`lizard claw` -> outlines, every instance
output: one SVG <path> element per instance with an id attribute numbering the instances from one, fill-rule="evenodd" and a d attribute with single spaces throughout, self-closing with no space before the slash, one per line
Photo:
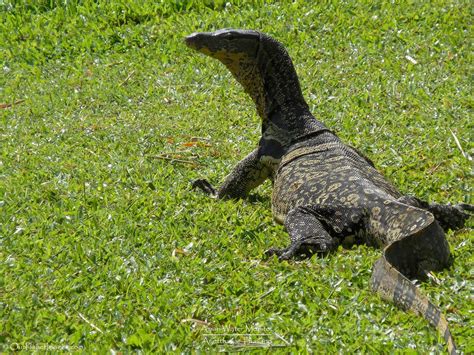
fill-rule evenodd
<path id="1" fill-rule="evenodd" d="M 299 259 L 309 258 L 316 253 L 320 254 L 324 254 L 336 249 L 339 244 L 338 240 L 334 238 L 330 240 L 323 240 L 315 238 L 310 238 L 303 241 L 298 241 L 293 243 L 287 247 L 282 249 L 275 248 L 271 248 L 264 252 L 266 259 L 274 255 L 278 256 L 279 261 L 287 260 L 296 258 Z"/>
<path id="2" fill-rule="evenodd" d="M 466 211 L 470 212 L 474 212 L 474 206 L 473 204 L 459 203 L 454 206 L 455 208 L 462 211 L 462 212 Z"/>
<path id="3" fill-rule="evenodd" d="M 284 249 L 280 249 L 272 247 L 272 248 L 267 249 L 264 253 L 265 260 L 275 255 L 279 257 L 283 253 Z"/>
<path id="4" fill-rule="evenodd" d="M 291 246 L 286 248 L 281 249 L 277 248 L 271 248 L 265 251 L 264 254 L 266 260 L 274 255 L 277 256 L 279 261 L 289 260 L 294 257 L 294 251 L 291 250 Z"/>
<path id="5" fill-rule="evenodd" d="M 274 255 L 277 256 L 280 262 L 285 260 L 305 258 L 311 257 L 315 253 L 308 249 L 304 249 L 296 247 L 293 245 L 288 246 L 290 247 L 280 249 L 276 248 L 271 248 L 265 251 L 264 255 L 266 260 Z"/>
<path id="6" fill-rule="evenodd" d="M 209 182 L 205 179 L 197 179 L 192 182 L 192 189 L 196 189 L 197 188 L 201 190 L 208 195 L 210 195 L 212 197 L 217 197 L 217 192 Z"/>

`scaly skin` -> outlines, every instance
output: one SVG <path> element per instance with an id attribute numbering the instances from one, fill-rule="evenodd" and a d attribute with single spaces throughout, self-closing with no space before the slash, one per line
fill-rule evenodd
<path id="1" fill-rule="evenodd" d="M 255 31 L 226 29 L 210 33 L 194 33 L 185 39 L 188 46 L 224 63 L 251 97 L 262 120 L 262 136 L 256 149 L 238 163 L 219 188 L 215 189 L 204 179 L 196 180 L 192 185 L 217 198 L 242 198 L 268 178 L 273 181 L 272 210 L 275 220 L 285 225 L 292 243 L 285 249 L 272 248 L 265 254 L 278 256 L 280 260 L 336 250 L 342 240 L 350 236 L 357 242 L 363 242 L 383 249 L 383 256 L 375 263 L 371 283 L 372 289 L 385 299 L 393 302 L 404 310 L 410 310 L 424 317 L 439 331 L 446 341 L 450 354 L 457 353 L 445 316 L 409 281 L 409 277 L 423 279 L 428 271 L 445 268 L 450 263 L 450 253 L 444 230 L 462 227 L 469 216 L 466 211 L 473 211 L 473 206 L 464 204 L 454 205 L 430 204 L 411 196 L 402 196 L 375 168 L 370 160 L 355 149 L 345 144 L 322 123 L 313 117 L 303 97 L 291 59 L 282 45 L 267 35 Z"/>

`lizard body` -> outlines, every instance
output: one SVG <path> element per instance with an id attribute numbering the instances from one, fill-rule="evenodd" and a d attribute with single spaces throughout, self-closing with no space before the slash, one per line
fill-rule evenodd
<path id="1" fill-rule="evenodd" d="M 457 353 L 445 316 L 425 297 L 409 279 L 425 277 L 427 271 L 443 269 L 450 264 L 450 253 L 444 230 L 462 227 L 469 216 L 466 210 L 472 211 L 473 206 L 462 204 L 456 205 L 430 204 L 410 196 L 404 196 L 377 171 L 370 160 L 355 149 L 345 144 L 332 132 L 312 115 L 302 94 L 297 75 L 289 55 L 281 44 L 272 38 L 257 31 L 227 29 L 214 32 L 194 33 L 186 38 L 186 45 L 219 60 L 227 67 L 251 97 L 262 120 L 262 136 L 257 147 L 236 166 L 217 191 L 206 179 L 196 180 L 192 185 L 218 198 L 242 198 L 268 178 L 273 181 L 272 212 L 276 222 L 283 223 L 290 236 L 291 244 L 285 249 L 272 248 L 265 254 L 278 256 L 280 260 L 334 251 L 345 237 L 353 236 L 356 241 L 383 248 L 383 255 L 374 265 L 371 286 L 381 297 L 422 316 L 437 328 L 446 341 L 451 354 Z"/>

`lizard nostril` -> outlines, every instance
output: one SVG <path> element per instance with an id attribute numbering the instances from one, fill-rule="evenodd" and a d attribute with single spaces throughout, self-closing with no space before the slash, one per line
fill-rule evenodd
<path id="1" fill-rule="evenodd" d="M 191 46 L 196 43 L 197 37 L 198 37 L 198 33 L 195 32 L 190 35 L 189 35 L 184 38 L 184 43 L 185 41 L 186 45 Z"/>

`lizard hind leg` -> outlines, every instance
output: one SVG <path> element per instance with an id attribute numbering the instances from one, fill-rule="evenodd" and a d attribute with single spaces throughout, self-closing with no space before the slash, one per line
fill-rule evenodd
<path id="1" fill-rule="evenodd" d="M 451 261 L 452 261 L 448 244 L 445 234 L 437 221 L 433 220 L 430 224 L 411 235 L 406 236 L 389 244 L 384 250 L 384 256 L 388 262 L 405 276 L 411 279 L 416 278 L 420 280 L 425 280 L 427 271 L 438 271 L 448 267 Z"/>
<path id="2" fill-rule="evenodd" d="M 264 253 L 267 256 L 277 255 L 280 260 L 286 260 L 297 257 L 309 257 L 316 253 L 327 253 L 336 249 L 339 244 L 339 240 L 330 235 L 316 215 L 309 210 L 303 207 L 297 207 L 289 212 L 286 217 L 284 224 L 292 242 L 288 247 L 281 249 L 271 248 Z"/>
<path id="3" fill-rule="evenodd" d="M 461 203 L 455 205 L 447 204 L 431 203 L 428 210 L 434 215 L 436 219 L 444 230 L 446 231 L 449 229 L 453 230 L 457 230 L 463 228 L 469 218 L 472 217 L 472 213 L 474 212 L 474 205 Z"/>

